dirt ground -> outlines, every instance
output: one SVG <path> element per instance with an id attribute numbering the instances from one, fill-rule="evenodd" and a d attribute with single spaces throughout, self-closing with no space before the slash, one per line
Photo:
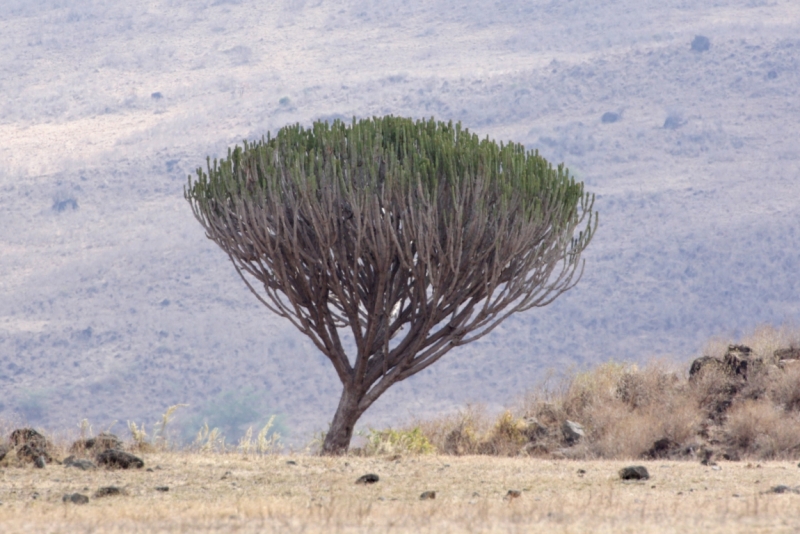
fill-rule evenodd
<path id="1" fill-rule="evenodd" d="M 145 468 L 136 470 L 81 470 L 52 463 L 44 468 L 9 466 L 0 467 L 0 523 L 2 532 L 307 532 L 639 532 L 797 532 L 800 528 L 800 494 L 768 492 L 776 485 L 797 486 L 800 482 L 800 467 L 791 462 L 722 462 L 713 468 L 694 462 L 636 462 L 649 470 L 650 480 L 629 482 L 620 480 L 618 470 L 631 462 L 550 460 L 519 458 L 426 456 L 355 458 L 323 458 L 303 455 L 247 457 L 237 454 L 199 454 L 176 452 L 144 455 Z M 122 495 L 95 497 L 98 488 L 115 485 L 123 490 Z M 87 504 L 63 503 L 63 495 L 77 493 L 90 497 Z M 381 478 L 374 484 L 357 484 L 356 479 L 370 472 Z M 435 499 L 419 499 L 426 490 L 435 492 Z M 509 490 L 520 492 L 518 497 L 508 498 Z"/>

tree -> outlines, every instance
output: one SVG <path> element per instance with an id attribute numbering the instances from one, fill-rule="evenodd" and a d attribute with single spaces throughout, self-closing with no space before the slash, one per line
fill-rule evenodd
<path id="1" fill-rule="evenodd" d="M 185 195 L 207 235 L 225 251 L 248 288 L 267 308 L 290 321 L 328 357 L 344 387 L 340 401 L 323 445 L 323 454 L 346 453 L 356 421 L 390 386 L 428 368 L 450 350 L 484 336 L 512 313 L 547 305 L 577 282 L 584 269 L 581 254 L 596 231 L 597 217 L 591 214 L 594 200 L 561 164 L 554 169 L 544 158 L 518 144 L 499 144 L 479 137 L 457 124 L 386 117 L 351 122 L 315 122 L 309 130 L 297 125 L 284 127 L 275 135 L 228 151 L 228 158 L 210 161 L 189 178 Z M 355 347 L 349 356 L 344 347 Z"/>

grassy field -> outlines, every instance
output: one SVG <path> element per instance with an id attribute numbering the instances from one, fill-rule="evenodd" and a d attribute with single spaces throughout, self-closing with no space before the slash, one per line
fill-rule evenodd
<path id="1" fill-rule="evenodd" d="M 630 482 L 620 480 L 618 470 L 632 462 L 597 460 L 591 461 L 436 455 L 325 458 L 307 455 L 254 455 L 169 452 L 144 454 L 145 469 L 82 471 L 52 463 L 43 469 L 10 465 L 0 467 L 0 529 L 4 532 L 307 532 L 708 532 L 797 532 L 800 528 L 800 494 L 768 492 L 774 485 L 800 485 L 800 469 L 795 462 L 720 462 L 718 466 L 704 466 L 695 461 L 636 461 L 650 471 L 650 480 Z M 94 493 L 103 486 L 118 486 L 125 494 L 98 498 Z M 84 505 L 62 502 L 63 495 L 78 492 L 90 498 Z M 381 480 L 371 485 L 355 484 L 357 477 L 374 472 Z M 420 500 L 424 491 L 436 491 L 435 500 Z M 506 499 L 509 489 L 521 492 L 518 498 Z"/>

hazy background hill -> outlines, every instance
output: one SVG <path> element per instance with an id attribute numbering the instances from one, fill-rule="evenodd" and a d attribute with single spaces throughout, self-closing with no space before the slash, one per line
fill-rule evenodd
<path id="1" fill-rule="evenodd" d="M 579 286 L 550 307 L 516 316 L 486 339 L 448 355 L 437 366 L 390 391 L 361 421 L 373 425 L 450 410 L 474 400 L 499 407 L 553 370 L 612 359 L 642 360 L 659 354 L 686 361 L 714 334 L 733 338 L 759 324 L 797 321 L 800 313 L 800 151 L 800 5 L 795 0 L 399 1 L 239 1 L 3 0 L 0 13 L 0 416 L 63 429 L 87 417 L 98 427 L 129 420 L 153 422 L 169 404 L 190 403 L 179 423 L 194 431 L 205 418 L 235 434 L 277 412 L 296 444 L 327 426 L 341 390 L 334 373 L 309 342 L 251 297 L 222 252 L 206 239 L 181 194 L 187 176 L 209 156 L 225 156 L 228 146 L 295 122 L 389 114 L 460 121 L 479 134 L 536 147 L 553 162 L 563 161 L 596 193 L 602 226 L 586 254 L 587 272 Z M 710 39 L 707 51 L 691 50 L 696 35 Z"/>

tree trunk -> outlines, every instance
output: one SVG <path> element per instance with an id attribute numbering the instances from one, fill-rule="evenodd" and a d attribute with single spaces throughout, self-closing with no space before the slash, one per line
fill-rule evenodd
<path id="1" fill-rule="evenodd" d="M 359 408 L 359 397 L 355 395 L 345 386 L 336 412 L 323 444 L 321 454 L 332 456 L 345 454 L 348 450 L 356 422 L 363 413 Z"/>

